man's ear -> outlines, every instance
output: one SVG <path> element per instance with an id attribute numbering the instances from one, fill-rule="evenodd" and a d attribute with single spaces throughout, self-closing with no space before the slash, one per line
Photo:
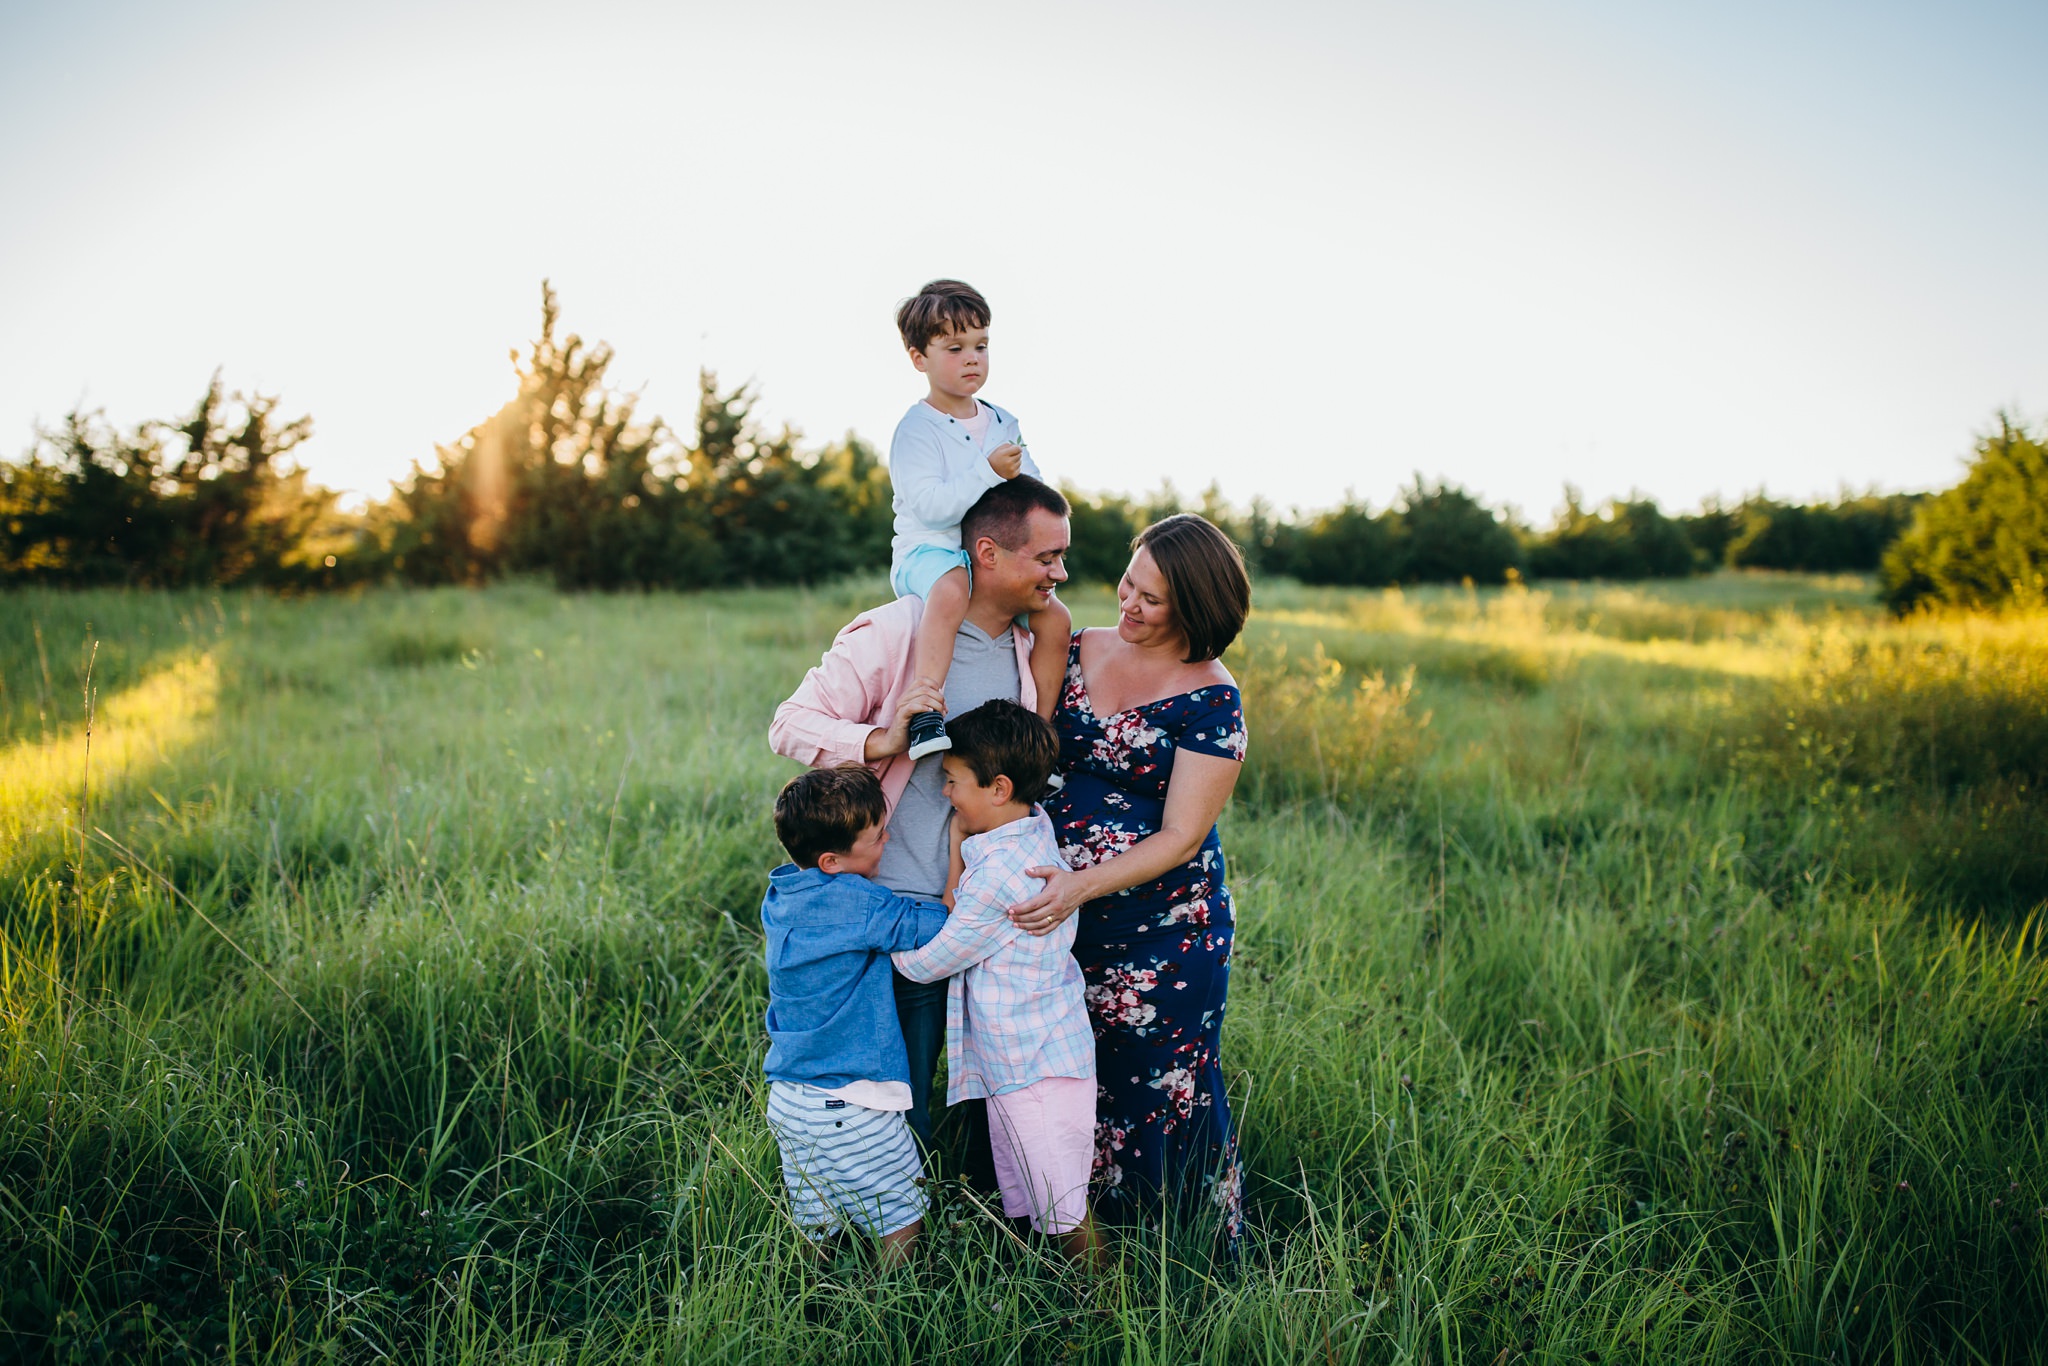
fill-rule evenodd
<path id="1" fill-rule="evenodd" d="M 999 547 L 992 537 L 984 535 L 976 538 L 970 553 L 972 561 L 976 567 L 993 570 L 996 562 L 995 553 Z"/>

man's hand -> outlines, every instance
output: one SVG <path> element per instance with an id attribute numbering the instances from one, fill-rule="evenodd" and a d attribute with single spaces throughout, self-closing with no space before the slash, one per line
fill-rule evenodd
<path id="1" fill-rule="evenodd" d="M 904 753 L 909 747 L 908 730 L 910 718 L 920 712 L 934 710 L 944 712 L 944 697 L 940 688 L 926 679 L 914 680 L 906 691 L 896 714 L 888 728 L 871 730 L 864 748 L 864 758 L 871 761 Z"/>
<path id="2" fill-rule="evenodd" d="M 1023 448 L 1015 443 L 1005 443 L 989 453 L 988 462 L 993 470 L 1005 480 L 1015 479 L 1021 471 Z"/>

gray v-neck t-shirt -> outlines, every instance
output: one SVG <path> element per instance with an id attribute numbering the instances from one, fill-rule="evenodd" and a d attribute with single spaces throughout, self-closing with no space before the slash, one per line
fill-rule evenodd
<path id="1" fill-rule="evenodd" d="M 943 893 L 949 862 L 948 820 L 952 810 L 943 793 L 942 755 L 932 754 L 918 760 L 888 823 L 889 838 L 874 880 L 900 894 L 936 897 Z M 1020 680 L 1015 641 L 1011 628 L 993 638 L 973 624 L 964 622 L 956 635 L 952 660 L 944 687 L 948 720 L 991 699 L 1020 700 Z"/>

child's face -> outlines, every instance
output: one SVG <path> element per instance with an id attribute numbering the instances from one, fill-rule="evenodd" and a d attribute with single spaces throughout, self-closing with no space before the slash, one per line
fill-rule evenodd
<path id="1" fill-rule="evenodd" d="M 993 829 L 1011 819 L 1011 783 L 1000 774 L 986 787 L 981 785 L 972 766 L 962 759 L 944 753 L 942 760 L 944 779 L 943 791 L 967 834 L 981 834 Z"/>
<path id="2" fill-rule="evenodd" d="M 885 823 L 877 823 L 864 829 L 848 851 L 828 853 L 820 856 L 819 869 L 828 873 L 851 873 L 872 877 L 877 870 L 888 840 L 888 833 Z"/>
<path id="3" fill-rule="evenodd" d="M 988 378 L 988 329 L 974 328 L 963 331 L 943 333 L 932 338 L 923 352 L 910 351 L 910 357 L 915 368 L 926 376 L 935 392 L 957 400 L 971 399 Z"/>

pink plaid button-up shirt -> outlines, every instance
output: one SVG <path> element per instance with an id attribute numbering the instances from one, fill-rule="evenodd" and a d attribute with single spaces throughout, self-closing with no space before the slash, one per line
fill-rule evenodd
<path id="1" fill-rule="evenodd" d="M 1072 953 L 1078 921 L 1071 916 L 1047 936 L 1032 936 L 1009 921 L 1006 908 L 1037 893 L 1044 881 L 1027 873 L 1032 866 L 1064 866 L 1050 820 L 1040 807 L 1028 816 L 962 842 L 964 870 L 945 929 L 921 948 L 891 955 L 903 976 L 928 983 L 951 975 L 947 1015 L 948 1103 L 1002 1094 L 1051 1077 L 1092 1078 L 1095 1074 L 1094 1039 L 1087 1012 L 1082 972 Z"/>

